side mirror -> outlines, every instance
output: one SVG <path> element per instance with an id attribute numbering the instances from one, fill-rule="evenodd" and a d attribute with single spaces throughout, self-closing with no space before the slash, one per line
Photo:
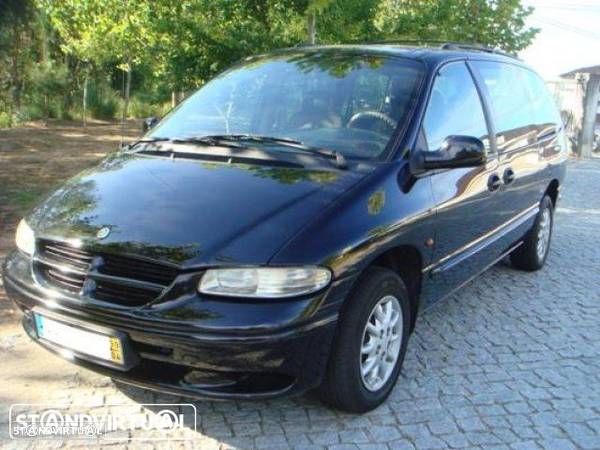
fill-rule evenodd
<path id="1" fill-rule="evenodd" d="M 438 169 L 443 169 L 473 167 L 479 166 L 485 164 L 485 147 L 482 141 L 476 137 L 452 135 L 447 137 L 443 142 L 439 150 L 433 151 L 424 151 L 418 152 L 417 171 L 422 171 Z"/>
<path id="2" fill-rule="evenodd" d="M 156 117 L 148 117 L 143 120 L 143 126 L 142 124 L 143 132 L 145 133 L 156 125 L 159 121 L 160 120 Z"/>

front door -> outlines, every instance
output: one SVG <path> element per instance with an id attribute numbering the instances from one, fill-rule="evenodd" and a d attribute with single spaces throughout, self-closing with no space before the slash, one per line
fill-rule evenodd
<path id="1" fill-rule="evenodd" d="M 503 222 L 497 210 L 499 189 L 502 183 L 498 173 L 498 162 L 490 148 L 490 134 L 480 95 L 469 69 L 464 62 L 455 62 L 443 66 L 436 77 L 422 126 L 421 150 L 434 151 L 439 149 L 443 140 L 450 135 L 463 135 L 477 137 L 483 141 L 488 153 L 486 165 L 478 167 L 439 170 L 429 174 L 436 206 L 435 256 L 433 264 L 426 268 L 424 276 L 430 277 L 425 298 L 426 306 L 443 297 L 453 289 L 459 286 L 493 262 L 499 256 L 494 252 L 485 251 L 493 230 Z"/>

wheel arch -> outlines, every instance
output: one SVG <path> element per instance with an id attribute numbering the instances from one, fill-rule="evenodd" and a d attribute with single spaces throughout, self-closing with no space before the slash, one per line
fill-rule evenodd
<path id="1" fill-rule="evenodd" d="M 548 195 L 551 199 L 553 204 L 554 209 L 555 208 L 558 200 L 559 189 L 560 187 L 559 180 L 557 179 L 553 179 L 549 184 L 544 194 L 544 196 Z"/>
<path id="2" fill-rule="evenodd" d="M 421 253 L 416 247 L 408 245 L 400 245 L 385 251 L 374 258 L 367 267 L 376 266 L 383 267 L 392 270 L 400 276 L 405 284 L 408 291 L 411 308 L 411 324 L 410 331 L 414 330 L 416 319 L 418 313 L 422 282 L 422 275 L 423 261 Z"/>

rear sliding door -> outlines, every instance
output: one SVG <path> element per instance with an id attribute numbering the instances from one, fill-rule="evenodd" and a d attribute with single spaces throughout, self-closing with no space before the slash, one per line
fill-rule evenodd
<path id="1" fill-rule="evenodd" d="M 499 162 L 499 172 L 503 182 L 500 191 L 502 201 L 500 206 L 504 221 L 514 220 L 525 215 L 534 213 L 549 183 L 549 165 L 546 159 L 551 147 L 555 147 L 559 136 L 560 118 L 555 109 L 543 82 L 537 74 L 521 66 L 493 61 L 470 61 L 480 78 L 489 98 L 491 112 L 496 132 L 496 138 Z M 512 235 L 506 235 L 506 245 L 510 244 L 516 238 Z"/>

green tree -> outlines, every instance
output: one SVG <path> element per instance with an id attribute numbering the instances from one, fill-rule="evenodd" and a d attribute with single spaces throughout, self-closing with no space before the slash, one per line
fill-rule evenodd
<path id="1" fill-rule="evenodd" d="M 20 108 L 22 95 L 25 86 L 27 69 L 32 58 L 31 49 L 32 36 L 29 30 L 35 15 L 35 10 L 31 1 L 27 0 L 0 0 L 0 87 L 11 99 L 3 98 L 5 102 Z"/>
<path id="2" fill-rule="evenodd" d="M 62 38 L 64 52 L 74 54 L 85 63 L 94 62 L 101 64 L 118 60 L 117 66 L 127 74 L 125 93 L 125 102 L 122 114 L 123 123 L 126 117 L 130 98 L 131 74 L 135 66 L 152 59 L 152 53 L 147 50 L 152 47 L 151 25 L 149 21 L 152 16 L 153 2 L 145 0 L 62 0 L 58 2 L 51 0 L 38 0 L 39 7 L 44 9 L 54 27 Z M 88 72 L 85 72 L 84 88 L 87 84 Z"/>
<path id="3" fill-rule="evenodd" d="M 157 75 L 165 77 L 174 90 L 189 89 L 200 84 L 241 58 L 280 47 L 285 47 L 313 41 L 321 44 L 340 43 L 386 39 L 404 39 L 476 42 L 499 47 L 508 51 L 516 51 L 528 45 L 538 30 L 526 28 L 524 20 L 532 11 L 522 6 L 519 0 L 254 0 L 235 2 L 227 0 L 184 0 L 174 3 L 164 0 L 155 0 L 153 9 L 154 15 L 150 21 L 157 46 L 152 51 L 160 61 Z"/>
<path id="4" fill-rule="evenodd" d="M 232 2 L 228 0 L 184 0 L 177 2 L 158 0 L 154 3 L 153 31 L 155 38 L 153 52 L 158 62 L 157 76 L 165 76 L 173 90 L 186 90 L 197 86 L 243 57 L 275 48 L 293 45 L 305 39 L 304 17 L 286 3 L 263 0 L 252 0 L 241 2 Z"/>
<path id="5" fill-rule="evenodd" d="M 169 91 L 178 92 L 194 89 L 233 63 L 250 55 L 305 43 L 332 44 L 390 39 L 476 42 L 515 52 L 529 45 L 538 30 L 526 26 L 525 21 L 533 9 L 522 6 L 522 0 L 246 0 L 242 1 L 216 0 L 0 0 L 0 109 L 18 108 L 22 101 L 35 101 L 29 93 L 45 91 L 46 98 L 54 98 L 54 89 L 64 97 L 63 109 L 71 106 L 74 98 L 81 98 L 85 120 L 88 79 L 103 80 L 103 86 L 116 91 L 118 87 L 117 75 L 121 70 L 126 78 L 124 89 L 123 120 L 128 116 L 131 91 L 154 101 L 165 98 Z M 67 87 L 55 83 L 63 67 L 68 68 Z"/>
<path id="6" fill-rule="evenodd" d="M 41 95 L 43 99 L 43 105 L 44 117 L 47 123 L 50 114 L 50 101 L 52 97 L 60 97 L 65 96 L 68 85 L 68 70 L 66 66 L 57 62 L 47 60 L 35 66 L 30 75 L 32 86 L 34 93 Z"/>
<path id="7" fill-rule="evenodd" d="M 377 28 L 387 37 L 408 39 L 473 42 L 497 47 L 510 52 L 516 52 L 528 46 L 539 30 L 534 28 L 528 28 L 524 20 L 532 13 L 533 8 L 523 6 L 521 0 L 384 0 L 380 3 L 378 16 L 375 21 Z"/>

